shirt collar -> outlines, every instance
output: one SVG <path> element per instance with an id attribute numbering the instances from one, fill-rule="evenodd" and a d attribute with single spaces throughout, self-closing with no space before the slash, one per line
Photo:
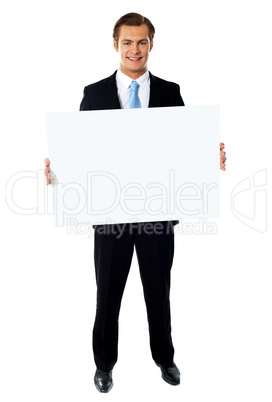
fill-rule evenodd
<path id="1" fill-rule="evenodd" d="M 128 89 L 133 79 L 120 71 L 120 69 L 118 69 L 117 74 L 117 79 L 120 80 L 120 81 L 125 88 Z M 145 85 L 149 82 L 150 77 L 149 76 L 149 71 L 146 71 L 143 75 L 136 80 L 142 89 L 144 89 Z"/>

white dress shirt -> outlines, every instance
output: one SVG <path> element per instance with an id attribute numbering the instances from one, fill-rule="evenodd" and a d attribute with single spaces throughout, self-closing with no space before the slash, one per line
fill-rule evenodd
<path id="1" fill-rule="evenodd" d="M 134 80 L 123 73 L 118 69 L 116 76 L 116 80 L 117 90 L 119 100 L 121 108 L 129 108 L 130 83 Z M 148 108 L 150 95 L 150 81 L 149 70 L 136 80 L 139 85 L 138 91 L 138 95 L 140 99 L 142 109 L 143 108 Z"/>

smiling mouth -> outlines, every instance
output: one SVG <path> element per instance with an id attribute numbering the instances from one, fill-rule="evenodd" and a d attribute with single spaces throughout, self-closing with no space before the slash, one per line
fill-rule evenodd
<path id="1" fill-rule="evenodd" d="M 137 62 L 137 61 L 141 60 L 142 57 L 134 58 L 132 58 L 128 57 L 129 60 L 133 62 Z"/>

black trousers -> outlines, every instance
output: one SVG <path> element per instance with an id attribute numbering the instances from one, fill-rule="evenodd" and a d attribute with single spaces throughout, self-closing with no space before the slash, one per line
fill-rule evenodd
<path id="1" fill-rule="evenodd" d="M 94 253 L 97 290 L 97 297 L 96 316 L 93 331 L 93 345 L 94 357 L 97 368 L 104 371 L 110 371 L 116 363 L 118 355 L 118 321 L 121 302 L 130 267 L 135 246 L 145 298 L 149 328 L 151 353 L 156 363 L 169 366 L 173 360 L 174 350 L 171 335 L 170 302 L 170 273 L 174 252 L 174 234 L 172 222 L 163 222 L 143 223 L 120 225 L 103 225 L 95 227 L 95 244 Z"/>

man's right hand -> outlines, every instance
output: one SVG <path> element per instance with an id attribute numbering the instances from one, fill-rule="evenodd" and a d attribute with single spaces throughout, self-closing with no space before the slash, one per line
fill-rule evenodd
<path id="1" fill-rule="evenodd" d="M 46 177 L 46 184 L 49 185 L 51 181 L 50 180 L 50 161 L 47 157 L 44 161 L 45 162 L 45 166 L 44 173 Z"/>

